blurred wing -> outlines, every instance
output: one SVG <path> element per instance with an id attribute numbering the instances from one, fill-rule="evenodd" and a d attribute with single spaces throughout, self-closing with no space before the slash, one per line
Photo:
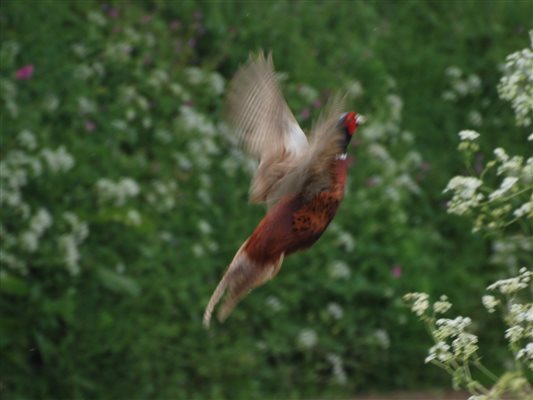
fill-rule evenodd
<path id="1" fill-rule="evenodd" d="M 267 201 L 271 192 L 283 176 L 295 166 L 307 151 L 309 146 L 307 139 L 285 101 L 276 79 L 271 56 L 266 57 L 261 53 L 238 71 L 229 86 L 227 101 L 227 110 L 229 123 L 234 129 L 246 151 L 254 157 L 260 160 L 260 164 L 252 181 L 250 192 L 250 198 L 252 202 L 260 202 Z"/>
<path id="2" fill-rule="evenodd" d="M 296 192 L 301 192 L 306 200 L 310 200 L 315 194 L 329 188 L 332 181 L 332 167 L 336 158 L 342 151 L 343 136 L 344 134 L 338 127 L 339 119 L 344 109 L 344 98 L 337 96 L 331 100 L 324 113 L 322 114 L 312 130 L 309 149 L 297 167 L 284 177 L 276 188 L 271 194 L 269 201 L 273 203 L 277 201 L 282 197 L 288 194 Z"/>

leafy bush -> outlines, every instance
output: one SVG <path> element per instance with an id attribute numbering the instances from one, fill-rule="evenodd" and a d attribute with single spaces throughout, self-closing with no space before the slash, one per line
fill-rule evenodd
<path id="1" fill-rule="evenodd" d="M 528 23 L 530 4 L 507 6 L 502 2 L 482 7 L 477 3 L 419 3 L 277 2 L 266 8 L 261 2 L 69 2 L 6 1 L 1 4 L 0 80 L 2 108 L 0 223 L 1 389 L 5 398 L 225 398 L 292 397 L 398 388 L 405 389 L 444 384 L 445 380 L 420 362 L 429 341 L 403 306 L 399 296 L 407 291 L 447 292 L 462 313 L 477 309 L 467 292 L 480 292 L 500 269 L 483 265 L 489 251 L 485 238 L 471 238 L 464 222 L 449 219 L 444 212 L 440 191 L 457 167 L 451 151 L 467 105 L 483 110 L 483 127 L 505 126 L 514 116 L 503 113 L 491 90 L 496 80 L 492 66 L 524 41 L 517 27 Z M 202 311 L 225 266 L 264 213 L 262 208 L 246 206 L 251 166 L 222 122 L 221 109 L 225 83 L 252 50 L 272 49 L 288 101 L 305 129 L 333 90 L 347 90 L 354 108 L 369 117 L 354 148 L 347 196 L 333 224 L 313 250 L 290 257 L 276 280 L 247 298 L 224 325 L 202 330 Z M 489 328 L 479 340 L 494 343 L 496 364 L 501 363 L 506 344 Z M 509 129 L 502 145 L 514 153 L 522 150 L 513 140 L 521 132 Z M 457 82 L 466 76 L 473 92 L 465 92 Z M 461 68 L 459 76 L 444 72 L 455 63 Z M 443 95 L 452 89 L 463 94 L 454 98 Z M 501 139 L 496 133 L 485 142 L 490 145 Z M 487 102 L 473 100 L 474 95 L 486 98 Z"/>

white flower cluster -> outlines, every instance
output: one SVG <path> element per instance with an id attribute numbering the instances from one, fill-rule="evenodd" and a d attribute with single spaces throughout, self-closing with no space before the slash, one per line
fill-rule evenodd
<path id="1" fill-rule="evenodd" d="M 63 212 L 63 217 L 70 227 L 70 231 L 67 233 L 60 236 L 58 240 L 60 250 L 63 255 L 63 260 L 70 274 L 74 276 L 80 273 L 80 267 L 79 263 L 80 259 L 79 247 L 82 242 L 88 237 L 89 231 L 87 224 L 79 219 L 77 215 L 71 212 Z"/>
<path id="2" fill-rule="evenodd" d="M 297 346 L 303 349 L 310 349 L 314 347 L 318 344 L 318 337 L 315 331 L 311 329 L 307 328 L 301 331 L 298 335 L 297 340 Z"/>
<path id="3" fill-rule="evenodd" d="M 469 212 L 472 208 L 477 206 L 484 199 L 484 195 L 476 190 L 484 183 L 479 179 L 474 177 L 454 176 L 449 182 L 443 193 L 452 192 L 454 197 L 447 203 L 449 213 L 459 215 L 463 215 Z"/>
<path id="4" fill-rule="evenodd" d="M 499 95 L 503 99 L 510 101 L 516 116 L 517 124 L 521 126 L 531 126 L 533 115 L 533 31 L 530 31 L 530 36 L 531 46 L 508 56 L 504 68 L 504 74 L 498 86 Z"/>
<path id="5" fill-rule="evenodd" d="M 445 73 L 450 81 L 450 89 L 446 90 L 442 95 L 442 98 L 447 101 L 455 101 L 468 95 L 478 93 L 481 88 L 481 79 L 475 74 L 465 75 L 459 67 L 455 66 L 451 66 L 446 69 Z"/>
<path id="6" fill-rule="evenodd" d="M 445 295 L 441 295 L 440 299 L 433 304 L 433 308 L 435 313 L 438 314 L 446 313 L 452 306 L 452 304 L 448 301 L 448 297 Z"/>
<path id="7" fill-rule="evenodd" d="M 521 349 L 517 352 L 516 359 L 519 360 L 526 362 L 527 365 L 530 370 L 533 370 L 533 342 L 529 342 L 523 349 Z"/>
<path id="8" fill-rule="evenodd" d="M 345 280 L 349 278 L 351 275 L 351 271 L 348 265 L 348 264 L 343 261 L 339 260 L 335 261 L 329 265 L 328 270 L 330 277 L 334 279 L 341 279 Z"/>
<path id="9" fill-rule="evenodd" d="M 483 296 L 482 297 L 482 303 L 489 313 L 493 313 L 494 312 L 496 307 L 500 304 L 500 301 L 493 296 L 491 295 L 485 295 Z"/>
<path id="10" fill-rule="evenodd" d="M 46 148 L 41 151 L 41 154 L 48 166 L 51 171 L 55 173 L 60 172 L 65 172 L 69 170 L 73 167 L 74 163 L 74 159 L 71 154 L 67 152 L 64 146 L 60 146 L 58 149 L 54 150 L 48 149 Z"/>
<path id="11" fill-rule="evenodd" d="M 301 96 L 307 103 L 311 103 L 317 99 L 319 95 L 317 90 L 310 86 L 306 85 L 300 85 L 298 88 L 298 92 Z"/>
<path id="12" fill-rule="evenodd" d="M 338 303 L 332 302 L 328 304 L 326 309 L 329 316 L 331 316 L 333 319 L 338 320 L 342 319 L 344 315 L 344 310 Z"/>
<path id="13" fill-rule="evenodd" d="M 487 289 L 493 291 L 498 291 L 502 294 L 507 295 L 513 294 L 529 286 L 533 273 L 525 268 L 520 269 L 520 275 L 516 277 L 505 279 L 500 280 L 488 286 Z"/>
<path id="14" fill-rule="evenodd" d="M 125 177 L 115 182 L 106 178 L 99 179 L 96 183 L 96 188 L 98 196 L 100 202 L 110 204 L 117 206 L 122 206 L 130 199 L 136 197 L 140 192 L 140 188 L 136 181 L 131 178 Z"/>
<path id="15" fill-rule="evenodd" d="M 224 92 L 225 86 L 225 80 L 219 73 L 215 72 L 207 73 L 203 70 L 199 68 L 195 67 L 189 67 L 185 69 L 185 74 L 187 81 L 193 85 L 206 85 L 211 90 L 214 95 L 220 95 Z"/>
<path id="16" fill-rule="evenodd" d="M 336 383 L 340 385 L 345 385 L 347 382 L 347 375 L 345 371 L 342 359 L 339 355 L 332 353 L 327 353 L 326 358 L 330 363 L 332 367 L 333 377 Z"/>
<path id="17" fill-rule="evenodd" d="M 421 293 L 416 292 L 412 293 L 408 293 L 403 296 L 404 300 L 411 303 L 411 311 L 415 313 L 417 316 L 421 316 L 425 313 L 429 306 L 429 296 L 425 293 Z"/>
<path id="18" fill-rule="evenodd" d="M 471 130 L 462 130 L 464 131 L 460 131 L 458 135 L 462 141 L 472 141 L 476 139 L 480 136 L 478 132 Z"/>
<path id="19" fill-rule="evenodd" d="M 449 361 L 454 357 L 450 350 L 450 346 L 446 343 L 442 341 L 439 341 L 429 349 L 428 355 L 425 359 L 425 364 L 435 360 L 445 363 Z"/>
<path id="20" fill-rule="evenodd" d="M 150 205 L 154 207 L 160 212 L 166 212 L 170 211 L 175 208 L 176 200 L 176 195 L 177 185 L 174 180 L 170 180 L 166 181 L 156 181 L 152 182 L 151 187 L 146 194 L 146 199 Z"/>
<path id="21" fill-rule="evenodd" d="M 29 223 L 29 228 L 25 231 L 20 234 L 20 243 L 22 248 L 26 251 L 30 253 L 34 252 L 38 249 L 39 245 L 39 241 L 42 236 L 47 229 L 52 225 L 52 217 L 48 211 L 44 208 L 42 208 L 37 211 L 37 213 L 30 218 Z"/>
<path id="22" fill-rule="evenodd" d="M 355 240 L 352 234 L 348 231 L 344 229 L 336 222 L 332 222 L 330 225 L 329 230 L 331 234 L 335 235 L 335 239 L 336 243 L 342 247 L 345 251 L 350 252 L 354 251 L 355 245 Z"/>
<path id="23" fill-rule="evenodd" d="M 505 315 L 504 315 L 508 328 L 505 332 L 505 337 L 516 351 L 515 358 L 520 361 L 524 362 L 529 368 L 533 370 L 533 354 L 532 350 L 533 334 L 533 304 L 531 301 L 527 303 L 520 303 L 516 302 L 518 292 L 531 286 L 532 282 L 533 272 L 524 267 L 520 269 L 518 276 L 506 279 L 500 280 L 488 286 L 487 290 L 496 291 L 507 298 L 507 303 L 504 309 Z M 489 312 L 493 312 L 496 305 L 500 304 L 500 300 L 492 296 L 483 296 L 483 303 Z M 520 349 L 520 343 L 525 343 L 524 347 Z"/>
<path id="24" fill-rule="evenodd" d="M 27 272 L 23 259 L 29 257 L 23 253 L 32 253 L 31 257 L 38 257 L 39 251 L 42 247 L 43 242 L 54 243 L 60 254 L 68 272 L 73 275 L 79 273 L 79 246 L 87 237 L 89 233 L 87 224 L 79 219 L 74 213 L 66 211 L 62 216 L 66 224 L 66 230 L 61 223 L 54 222 L 54 218 L 47 208 L 43 206 L 39 207 L 33 214 L 30 206 L 25 200 L 24 187 L 31 182 L 38 184 L 38 179 L 44 173 L 60 174 L 68 171 L 74 166 L 74 157 L 62 146 L 55 150 L 47 148 L 39 150 L 36 135 L 28 130 L 23 130 L 16 139 L 16 143 L 20 148 L 15 147 L 9 151 L 0 163 L 0 203 L 18 219 L 16 226 L 13 230 L 22 229 L 18 232 L 14 231 L 9 233 L 5 227 L 1 226 L 0 232 L 2 236 L 0 254 L 2 265 L 23 274 Z"/>
<path id="25" fill-rule="evenodd" d="M 499 188 L 492 192 L 489 196 L 489 200 L 491 201 L 502 198 L 504 194 L 508 193 L 518 181 L 518 177 L 505 177 L 501 184 Z"/>
<path id="26" fill-rule="evenodd" d="M 283 307 L 281 302 L 278 297 L 270 295 L 266 300 L 266 303 L 269 308 L 274 312 L 279 312 L 282 308 Z"/>
<path id="27" fill-rule="evenodd" d="M 432 354 L 431 349 L 426 360 L 426 363 L 436 358 L 440 355 L 442 361 L 444 347 L 451 351 L 448 355 L 451 359 L 460 360 L 464 362 L 468 360 L 478 349 L 478 339 L 476 335 L 466 332 L 466 328 L 470 326 L 471 322 L 470 318 L 460 316 L 453 319 L 438 319 L 436 322 L 437 329 L 433 332 L 438 344 L 443 343 L 440 348 L 442 354 Z M 451 339 L 451 347 L 446 341 Z"/>

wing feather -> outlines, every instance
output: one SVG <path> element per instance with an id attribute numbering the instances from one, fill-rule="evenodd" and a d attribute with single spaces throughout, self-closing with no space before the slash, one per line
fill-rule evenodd
<path id="1" fill-rule="evenodd" d="M 310 200 L 315 194 L 328 188 L 332 181 L 332 167 L 336 158 L 342 151 L 343 133 L 338 127 L 338 121 L 344 109 L 345 97 L 336 96 L 329 103 L 325 111 L 320 117 L 312 130 L 310 141 L 310 146 L 305 156 L 293 170 L 281 179 L 275 190 L 271 193 L 268 200 L 269 204 L 273 204 L 283 197 L 289 194 L 301 192 L 306 200 Z"/>
<path id="2" fill-rule="evenodd" d="M 263 202 L 268 200 L 282 178 L 295 168 L 307 152 L 309 145 L 306 137 L 284 99 L 275 74 L 271 54 L 266 59 L 262 52 L 252 59 L 236 73 L 229 86 L 226 107 L 229 122 L 237 135 L 242 145 L 249 154 L 261 161 L 252 182 L 250 192 L 250 201 L 255 202 Z"/>

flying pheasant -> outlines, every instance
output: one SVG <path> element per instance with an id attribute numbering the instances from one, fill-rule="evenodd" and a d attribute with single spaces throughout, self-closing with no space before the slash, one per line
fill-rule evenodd
<path id="1" fill-rule="evenodd" d="M 254 288 L 273 278 L 278 273 L 285 256 L 313 245 L 319 238 L 332 220 L 343 197 L 347 172 L 346 149 L 361 120 L 361 116 L 353 112 L 342 113 L 342 99 L 335 98 L 313 128 L 309 142 L 286 103 L 277 82 L 271 56 L 265 57 L 261 53 L 237 72 L 229 86 L 227 100 L 228 119 L 245 150 L 260 162 L 251 183 L 250 201 L 254 203 L 266 203 L 268 207 L 267 213 L 250 236 L 240 247 L 215 290 L 205 310 L 203 322 L 205 327 L 209 327 L 211 316 L 214 308 L 227 291 L 226 298 L 218 313 L 218 320 L 224 321 L 238 302 Z"/>

